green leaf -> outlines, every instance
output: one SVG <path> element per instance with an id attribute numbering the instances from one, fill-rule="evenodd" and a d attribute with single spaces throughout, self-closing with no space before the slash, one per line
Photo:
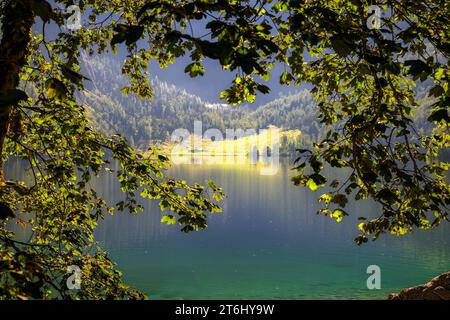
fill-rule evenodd
<path id="1" fill-rule="evenodd" d="M 140 18 L 146 11 L 150 11 L 155 8 L 163 4 L 159 2 L 149 1 L 147 1 L 140 9 L 138 12 L 137 17 Z"/>
<path id="2" fill-rule="evenodd" d="M 340 209 L 335 209 L 330 215 L 330 217 L 335 219 L 338 223 L 342 221 L 344 216 L 348 216 L 348 213 Z"/>
<path id="3" fill-rule="evenodd" d="M 310 188 L 313 191 L 315 191 L 324 186 L 326 182 L 326 178 L 321 175 L 316 173 L 311 175 L 306 183 L 306 186 Z"/>
<path id="4" fill-rule="evenodd" d="M 212 180 L 206 180 L 205 183 L 213 190 L 218 190 L 218 187 L 216 183 Z"/>
<path id="5" fill-rule="evenodd" d="M 332 46 L 334 50 L 338 55 L 342 57 L 346 57 L 352 53 L 352 47 L 351 43 L 347 40 L 339 36 L 335 36 L 330 39 L 331 41 Z"/>
<path id="6" fill-rule="evenodd" d="M 61 68 L 62 74 L 70 81 L 75 84 L 79 85 L 81 84 L 83 80 L 89 80 L 88 78 L 77 72 L 65 65 L 64 64 Z"/>
<path id="7" fill-rule="evenodd" d="M 359 235 L 354 239 L 356 240 L 354 240 L 357 245 L 362 245 L 360 244 L 366 243 L 368 242 L 368 238 L 364 235 Z"/>
<path id="8" fill-rule="evenodd" d="M 111 41 L 111 46 L 113 46 L 116 44 L 124 42 L 126 40 L 127 32 L 127 28 L 125 25 L 121 24 L 118 25 L 113 28 L 116 33 L 112 38 Z"/>
<path id="9" fill-rule="evenodd" d="M 336 179 L 334 180 L 330 183 L 330 187 L 335 188 L 337 188 L 338 187 L 340 183 L 339 180 Z"/>
<path id="10" fill-rule="evenodd" d="M 46 94 L 47 98 L 52 99 L 57 98 L 55 99 L 60 99 L 65 97 L 68 93 L 68 91 L 64 83 L 61 81 L 55 78 L 50 78 L 48 79 L 47 79 L 44 85 L 44 86 L 46 90 Z"/>
<path id="11" fill-rule="evenodd" d="M 410 67 L 408 71 L 409 74 L 415 77 L 417 77 L 423 72 L 427 75 L 431 74 L 432 70 L 432 68 L 422 60 L 406 60 L 405 62 L 405 66 L 410 66 Z"/>
<path id="12" fill-rule="evenodd" d="M 432 96 L 437 97 L 441 96 L 444 92 L 443 86 L 437 85 L 430 89 L 428 96 Z"/>
<path id="13" fill-rule="evenodd" d="M 203 66 L 202 64 L 198 62 L 195 62 L 190 64 L 185 68 L 184 72 L 189 74 L 192 78 L 200 75 L 203 76 L 205 71 Z"/>
<path id="14" fill-rule="evenodd" d="M 347 196 L 343 194 L 337 194 L 335 195 L 334 195 L 331 201 L 334 203 L 338 204 L 340 207 L 344 208 L 346 205 L 348 201 Z"/>
<path id="15" fill-rule="evenodd" d="M 174 216 L 172 215 L 164 215 L 161 220 L 161 223 L 165 223 L 169 225 L 172 225 L 176 223 L 176 220 Z"/>
<path id="16" fill-rule="evenodd" d="M 318 200 L 320 201 L 318 202 L 325 202 L 323 203 L 327 206 L 329 205 L 331 200 L 332 200 L 332 196 L 328 194 L 324 194 L 320 196 Z"/>
<path id="17" fill-rule="evenodd" d="M 445 109 L 436 109 L 438 110 L 434 110 L 428 118 L 428 121 L 434 121 L 439 122 L 443 120 L 447 122 L 447 123 L 450 122 L 450 118 L 447 110 Z"/>
<path id="18" fill-rule="evenodd" d="M 270 92 L 270 88 L 267 86 L 262 84 L 258 84 L 256 87 L 257 90 L 264 94 L 268 94 Z"/>
<path id="19" fill-rule="evenodd" d="M 290 83 L 290 82 L 294 80 L 294 78 L 291 74 L 290 72 L 284 71 L 280 77 L 280 84 L 285 84 L 289 85 Z"/>
<path id="20" fill-rule="evenodd" d="M 159 202 L 159 206 L 161 210 L 162 211 L 163 211 L 168 207 L 169 207 L 170 204 L 168 200 L 167 199 L 163 199 Z"/>
<path id="21" fill-rule="evenodd" d="M 130 26 L 128 29 L 126 36 L 126 45 L 129 45 L 138 41 L 142 36 L 144 31 L 144 27 L 142 26 Z"/>
<path id="22" fill-rule="evenodd" d="M 123 24 L 119 24 L 113 28 L 116 33 L 111 40 L 111 46 L 114 46 L 116 44 L 126 42 L 126 45 L 130 45 L 136 42 L 142 37 L 144 30 L 145 30 L 143 26 L 127 25 Z"/>
<path id="23" fill-rule="evenodd" d="M 377 198 L 384 200 L 390 203 L 393 201 L 398 200 L 396 194 L 389 189 L 387 188 L 383 188 L 376 194 Z"/>
<path id="24" fill-rule="evenodd" d="M 159 154 L 158 153 L 158 158 L 159 160 L 164 162 L 169 160 L 170 159 L 166 156 Z"/>
<path id="25" fill-rule="evenodd" d="M 308 179 L 305 175 L 301 174 L 294 176 L 291 179 L 291 180 L 296 186 L 301 185 L 305 185 L 307 183 Z"/>

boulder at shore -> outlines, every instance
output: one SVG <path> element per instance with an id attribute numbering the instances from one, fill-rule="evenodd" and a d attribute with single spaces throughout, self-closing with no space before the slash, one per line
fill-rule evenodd
<path id="1" fill-rule="evenodd" d="M 429 282 L 425 284 L 410 288 L 402 290 L 399 294 L 391 293 L 388 298 L 390 300 L 450 300 L 450 272 L 447 272 L 436 277 Z"/>

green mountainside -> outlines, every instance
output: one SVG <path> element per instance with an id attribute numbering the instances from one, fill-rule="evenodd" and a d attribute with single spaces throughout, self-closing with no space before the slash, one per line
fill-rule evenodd
<path id="1" fill-rule="evenodd" d="M 289 141 L 282 137 L 282 152 L 291 153 L 298 148 L 325 137 L 326 131 L 316 118 L 316 105 L 313 95 L 306 90 L 300 90 L 296 93 L 286 96 L 282 96 L 266 104 L 257 107 L 243 106 L 233 106 L 224 104 L 210 103 L 184 90 L 155 78 L 150 81 L 154 92 L 154 101 L 142 100 L 135 96 L 125 96 L 121 94 L 121 88 L 127 85 L 126 79 L 121 73 L 119 62 L 109 58 L 102 59 L 90 57 L 84 61 L 84 72 L 90 79 L 87 84 L 87 89 L 78 97 L 87 107 L 88 112 L 93 124 L 107 134 L 120 134 L 126 137 L 134 147 L 146 148 L 151 143 L 169 141 L 173 131 L 179 128 L 184 128 L 193 133 L 194 121 L 202 121 L 204 131 L 211 128 L 217 128 L 225 135 L 225 129 L 254 129 L 258 131 L 273 125 L 284 130 L 300 130 L 302 134 L 293 141 Z M 420 105 L 414 109 L 414 115 L 419 131 L 428 130 L 426 107 L 430 105 L 432 101 L 424 95 L 426 84 L 421 84 L 417 89 Z"/>

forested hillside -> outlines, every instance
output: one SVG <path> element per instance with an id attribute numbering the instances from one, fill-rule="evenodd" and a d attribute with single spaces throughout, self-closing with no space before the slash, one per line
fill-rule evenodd
<path id="1" fill-rule="evenodd" d="M 202 120 L 204 128 L 217 128 L 224 130 L 232 123 L 244 128 L 249 127 L 250 123 L 246 122 L 248 111 L 241 108 L 208 103 L 200 98 L 174 86 L 161 81 L 156 78 L 152 78 L 151 85 L 154 91 L 154 101 L 142 100 L 135 96 L 121 94 L 121 88 L 127 84 L 125 77 L 121 75 L 120 66 L 118 62 L 108 58 L 103 59 L 93 58 L 85 61 L 86 73 L 92 81 L 86 91 L 79 96 L 81 100 L 88 108 L 91 120 L 106 133 L 120 133 L 129 139 L 133 145 L 141 147 L 146 146 L 151 141 L 167 140 L 176 128 L 185 128 L 192 131 L 194 120 Z"/>
<path id="2" fill-rule="evenodd" d="M 302 134 L 294 141 L 282 141 L 283 150 L 287 148 L 291 153 L 297 147 L 302 147 L 325 137 L 326 131 L 316 118 L 317 114 L 317 106 L 312 94 L 306 90 L 300 90 L 296 93 L 286 96 L 282 96 L 266 104 L 252 108 L 248 105 L 238 106 L 210 103 L 171 84 L 161 81 L 156 77 L 152 78 L 151 85 L 154 91 L 154 101 L 142 100 L 135 96 L 121 94 L 121 88 L 127 84 L 126 79 L 121 73 L 120 64 L 114 59 L 105 57 L 101 58 L 92 58 L 84 60 L 85 72 L 91 80 L 87 89 L 79 97 L 88 108 L 89 115 L 95 126 L 108 134 L 120 133 L 126 137 L 133 146 L 144 148 L 148 146 L 151 142 L 168 141 L 172 132 L 178 128 L 185 128 L 192 133 L 194 121 L 201 120 L 205 131 L 210 128 L 217 128 L 224 133 L 227 128 L 236 129 L 252 129 L 259 130 L 274 125 L 285 130 L 300 130 Z M 425 132 L 430 129 L 426 117 L 425 106 L 429 106 L 433 100 L 425 96 L 429 85 L 420 84 L 416 89 L 421 102 L 414 112 L 419 131 Z"/>

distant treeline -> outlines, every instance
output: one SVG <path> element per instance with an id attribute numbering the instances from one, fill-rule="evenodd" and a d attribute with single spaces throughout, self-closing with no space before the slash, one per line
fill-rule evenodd
<path id="1" fill-rule="evenodd" d="M 294 139 L 282 139 L 280 152 L 285 153 L 293 153 L 295 149 L 306 146 L 325 137 L 327 131 L 316 118 L 317 108 L 313 95 L 306 90 L 301 90 L 294 94 L 280 97 L 264 105 L 254 108 L 247 106 L 229 106 L 210 103 L 173 85 L 161 81 L 156 78 L 151 80 L 154 91 L 154 101 L 142 100 L 135 96 L 125 96 L 121 94 L 121 90 L 127 83 L 125 77 L 121 76 L 120 66 L 118 62 L 110 58 L 100 58 L 91 57 L 84 62 L 85 68 L 84 72 L 90 79 L 87 90 L 78 98 L 88 107 L 88 112 L 93 124 L 107 134 L 120 134 L 126 137 L 133 146 L 146 149 L 151 143 L 169 141 L 173 131 L 179 128 L 184 128 L 192 132 L 194 121 L 202 121 L 203 129 L 217 128 L 224 133 L 227 128 L 234 129 L 250 129 L 261 130 L 273 125 L 286 130 L 300 130 L 302 134 Z M 431 100 L 425 96 L 425 84 L 417 88 L 420 105 L 414 111 L 414 117 L 419 131 L 427 131 L 432 127 L 426 120 L 427 116 L 426 107 L 431 104 Z"/>

